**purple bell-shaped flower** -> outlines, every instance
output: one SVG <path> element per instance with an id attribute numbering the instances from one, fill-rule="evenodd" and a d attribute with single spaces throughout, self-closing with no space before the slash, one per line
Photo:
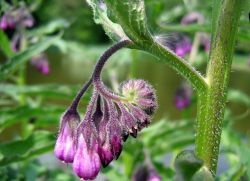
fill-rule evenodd
<path id="1" fill-rule="evenodd" d="M 60 127 L 58 137 L 55 146 L 54 152 L 57 158 L 66 163 L 71 163 L 73 162 L 76 149 L 75 143 L 76 135 L 76 129 L 80 121 L 80 118 L 77 112 L 69 109 L 69 110 L 66 111 L 62 117 L 60 123 Z"/>

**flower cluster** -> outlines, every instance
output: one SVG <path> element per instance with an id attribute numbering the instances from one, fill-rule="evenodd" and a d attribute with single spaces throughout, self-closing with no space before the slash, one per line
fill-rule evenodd
<path id="1" fill-rule="evenodd" d="M 28 28 L 33 26 L 34 24 L 34 19 L 32 15 L 31 15 L 29 11 L 26 7 L 23 7 L 19 8 L 13 9 L 7 12 L 1 17 L 0 22 L 0 28 L 4 30 L 11 29 L 13 29 L 17 27 L 21 27 Z"/>
<path id="2" fill-rule="evenodd" d="M 25 49 L 25 46 L 29 45 L 34 40 L 38 38 L 33 36 L 28 36 L 28 35 L 24 33 L 27 28 L 31 28 L 34 26 L 35 20 L 31 13 L 30 9 L 24 5 L 22 5 L 19 7 L 14 7 L 10 6 L 6 12 L 0 17 L 0 29 L 4 30 L 7 35 L 9 30 L 10 30 L 11 34 L 13 34 L 10 38 L 11 40 L 11 48 L 13 52 L 17 52 L 21 51 Z M 43 53 L 41 53 L 31 58 L 30 64 L 38 71 L 44 75 L 47 75 L 49 72 L 49 62 L 46 55 Z M 14 31 L 14 34 L 12 32 Z"/>
<path id="3" fill-rule="evenodd" d="M 55 149 L 56 156 L 61 160 L 67 163 L 72 163 L 74 172 L 82 179 L 94 179 L 97 175 L 102 167 L 106 167 L 113 160 L 118 158 L 122 150 L 123 142 L 125 142 L 129 135 L 136 137 L 138 132 L 150 123 L 150 117 L 154 112 L 157 106 L 154 88 L 143 80 L 130 80 L 121 84 L 119 94 L 115 94 L 104 85 L 100 78 L 101 69 L 108 58 L 119 49 L 127 45 L 131 41 L 125 40 L 113 46 L 105 52 L 96 65 L 92 78 L 84 87 L 84 91 L 80 91 L 72 105 L 64 115 L 61 120 L 61 126 Z M 78 114 L 76 110 L 77 105 L 80 98 L 84 92 L 91 83 L 93 84 L 93 93 L 84 117 L 80 123 Z"/>

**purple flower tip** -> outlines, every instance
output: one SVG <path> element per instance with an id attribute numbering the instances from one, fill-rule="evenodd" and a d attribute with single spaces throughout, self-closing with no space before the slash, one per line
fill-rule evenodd
<path id="1" fill-rule="evenodd" d="M 89 124 L 85 124 L 87 123 L 86 119 L 85 122 L 82 122 L 78 129 L 77 148 L 74 159 L 73 164 L 73 169 L 76 174 L 82 179 L 86 180 L 91 179 L 91 180 L 95 178 L 98 174 L 101 168 L 101 162 L 100 158 L 98 154 L 98 143 L 96 137 L 95 129 L 93 123 Z"/>
<path id="2" fill-rule="evenodd" d="M 98 149 L 98 153 L 103 167 L 106 167 L 114 158 L 114 156 L 111 150 L 109 145 L 105 144 L 107 145 L 99 146 Z"/>
<path id="3" fill-rule="evenodd" d="M 174 99 L 174 103 L 177 109 L 184 109 L 188 107 L 190 105 L 191 101 L 192 90 L 190 86 L 186 83 L 183 83 L 176 91 Z"/>
<path id="4" fill-rule="evenodd" d="M 156 171 L 155 169 L 151 168 L 150 167 L 146 165 L 143 165 L 139 167 L 135 172 L 133 176 L 132 181 L 143 181 L 141 180 L 146 181 L 161 181 L 162 179 Z"/>
<path id="5" fill-rule="evenodd" d="M 32 58 L 30 62 L 32 66 L 33 66 L 41 73 L 45 75 L 48 75 L 50 71 L 49 62 L 47 56 L 43 53 L 38 55 L 37 55 L 33 57 Z"/>
<path id="6" fill-rule="evenodd" d="M 8 23 L 5 16 L 3 16 L 0 20 L 0 29 L 5 30 L 8 28 Z"/>
<path id="7" fill-rule="evenodd" d="M 73 162 L 76 149 L 75 143 L 76 129 L 80 121 L 80 118 L 77 112 L 75 111 L 67 110 L 61 118 L 61 123 L 59 132 L 57 140 L 55 146 L 54 152 L 57 158 L 66 163 L 71 163 Z"/>
<path id="8" fill-rule="evenodd" d="M 157 41 L 165 47 L 169 48 L 171 50 L 177 54 L 177 56 L 182 57 L 182 58 L 186 55 L 190 53 L 192 48 L 192 43 L 189 37 L 185 35 L 178 33 L 174 33 L 168 38 L 167 38 L 161 35 L 156 36 L 156 41 Z"/>
<path id="9" fill-rule="evenodd" d="M 162 179 L 161 178 L 156 171 L 157 170 L 151 169 L 149 169 L 149 173 L 148 180 L 146 181 L 161 181 Z"/>

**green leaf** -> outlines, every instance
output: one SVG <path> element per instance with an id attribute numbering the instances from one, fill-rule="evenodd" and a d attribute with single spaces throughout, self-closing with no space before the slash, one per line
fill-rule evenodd
<path id="1" fill-rule="evenodd" d="M 0 156 L 1 154 L 0 163 L 0 167 L 3 166 L 7 165 L 11 163 L 22 161 L 39 155 L 52 150 L 54 146 L 55 141 L 55 137 L 52 133 L 45 131 L 35 131 L 34 134 L 27 138 L 22 140 L 18 140 L 0 144 Z"/>
<path id="2" fill-rule="evenodd" d="M 74 86 L 58 85 L 54 84 L 40 85 L 27 85 L 19 86 L 12 84 L 0 84 L 0 93 L 4 94 L 15 97 L 14 96 L 22 94 L 26 94 L 29 96 L 36 95 L 46 97 L 53 97 L 58 98 L 69 99 L 73 98 L 76 94 L 76 93 L 79 88 L 79 86 Z"/>
<path id="3" fill-rule="evenodd" d="M 97 24 L 101 24 L 103 27 L 107 35 L 113 40 L 118 41 L 121 39 L 125 38 L 126 36 L 122 29 L 120 25 L 113 22 L 109 19 L 107 15 L 107 11 L 105 5 L 106 4 L 100 4 L 102 3 L 98 0 L 86 0 L 88 4 L 92 7 L 94 16 L 95 23 Z"/>
<path id="4" fill-rule="evenodd" d="M 55 43 L 55 41 L 59 39 L 61 36 L 61 34 L 59 34 L 59 35 L 48 38 L 44 38 L 43 40 L 38 43 L 31 46 L 25 50 L 17 54 L 12 57 L 4 64 L 0 67 L 0 80 L 2 80 L 6 78 L 9 74 L 21 65 L 27 62 L 31 57 L 40 53 L 47 49 L 50 46 Z"/>
<path id="5" fill-rule="evenodd" d="M 133 41 L 140 44 L 143 44 L 143 41 L 151 40 L 152 38 L 150 33 L 148 29 L 147 21 L 144 2 L 143 0 L 122 0 L 124 1 L 116 0 L 105 0 L 105 2 L 107 6 L 110 17 L 114 19 L 116 23 L 120 24 L 127 36 Z"/>
<path id="6" fill-rule="evenodd" d="M 59 116 L 62 114 L 65 109 L 64 107 L 54 106 L 50 106 L 46 105 L 48 106 L 44 106 L 36 108 L 32 108 L 28 106 L 16 107 L 18 108 L 3 109 L 1 110 L 0 125 L 0 133 L 7 128 L 11 126 L 24 120 L 28 120 L 32 118 L 42 117 L 45 118 L 41 121 L 46 123 L 46 120 L 52 118 L 50 117 L 58 118 L 53 121 L 47 122 L 47 125 L 58 123 Z M 40 124 L 42 123 L 37 123 Z"/>
<path id="7" fill-rule="evenodd" d="M 32 30 L 28 31 L 27 35 L 28 34 L 30 36 L 39 36 L 48 34 L 65 29 L 65 28 L 69 27 L 70 23 L 63 19 L 59 19 L 52 21 L 47 24 Z"/>
<path id="8" fill-rule="evenodd" d="M 10 43 L 7 36 L 6 36 L 4 32 L 0 29 L 0 45 L 1 49 L 3 52 L 8 58 L 12 56 L 13 55 L 13 51 L 11 49 Z"/>

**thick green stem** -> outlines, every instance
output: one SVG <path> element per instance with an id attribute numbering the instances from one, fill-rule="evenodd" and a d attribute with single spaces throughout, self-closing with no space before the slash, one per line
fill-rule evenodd
<path id="1" fill-rule="evenodd" d="M 221 3 L 219 15 L 217 19 L 215 29 L 210 56 L 210 59 L 207 71 L 207 77 L 208 89 L 200 92 L 198 92 L 199 96 L 198 109 L 197 128 L 196 143 L 196 152 L 199 157 L 203 160 L 205 165 L 206 165 L 214 175 L 216 172 L 219 150 L 223 117 L 224 115 L 227 91 L 228 87 L 229 77 L 231 69 L 232 60 L 238 23 L 244 0 L 222 0 Z"/>

